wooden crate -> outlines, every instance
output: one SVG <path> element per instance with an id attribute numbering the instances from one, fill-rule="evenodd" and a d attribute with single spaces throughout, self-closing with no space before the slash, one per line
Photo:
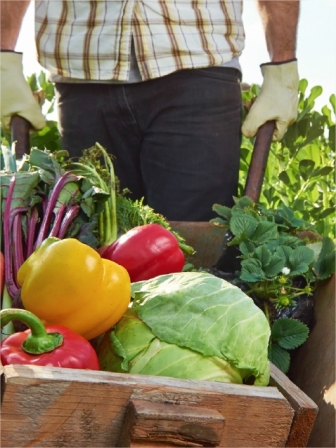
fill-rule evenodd
<path id="1" fill-rule="evenodd" d="M 115 447 L 119 446 L 166 447 L 174 446 L 267 447 L 279 446 L 300 447 L 306 446 L 311 433 L 318 410 L 316 404 L 300 389 L 275 367 L 271 365 L 271 381 L 269 387 L 261 387 L 138 375 L 32 366 L 2 366 L 1 381 L 2 404 L 1 411 L 1 448 L 30 446 L 51 447 Z M 213 227 L 209 234 L 209 223 L 172 223 L 173 228 L 179 230 L 189 243 L 197 249 L 196 265 L 210 266 L 220 256 L 224 243 L 222 230 Z"/>
<path id="2" fill-rule="evenodd" d="M 268 447 L 288 446 L 297 447 L 306 446 L 317 412 L 316 404 L 310 399 L 273 365 L 270 387 L 261 387 L 138 375 L 21 365 L 10 365 L 2 368 L 1 448 L 27 446 L 60 447 L 175 446 Z"/>

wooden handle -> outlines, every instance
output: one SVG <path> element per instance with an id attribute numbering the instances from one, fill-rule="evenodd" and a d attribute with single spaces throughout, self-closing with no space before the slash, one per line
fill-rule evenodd
<path id="1" fill-rule="evenodd" d="M 30 143 L 29 132 L 32 125 L 24 118 L 16 115 L 11 118 L 11 141 L 15 146 L 15 154 L 17 159 L 21 159 L 24 154 L 30 154 Z"/>
<path id="2" fill-rule="evenodd" d="M 244 195 L 247 196 L 255 202 L 259 201 L 262 186 L 269 153 L 270 147 L 275 126 L 275 121 L 268 121 L 259 128 L 257 132 L 253 152 L 246 182 Z"/>
<path id="3" fill-rule="evenodd" d="M 224 418 L 218 411 L 211 409 L 159 402 L 155 402 L 143 400 L 131 399 L 128 405 L 122 430 L 119 440 L 118 446 L 123 447 L 172 447 L 177 446 L 192 447 L 199 446 L 214 447 L 219 445 L 222 440 L 225 422 Z"/>

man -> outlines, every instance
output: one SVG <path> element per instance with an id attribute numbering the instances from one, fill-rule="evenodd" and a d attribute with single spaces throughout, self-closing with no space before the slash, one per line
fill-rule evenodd
<path id="1" fill-rule="evenodd" d="M 241 129 L 240 55 L 244 46 L 244 32 L 242 20 L 242 0 L 167 0 L 49 1 L 35 1 L 36 39 L 39 61 L 49 72 L 58 94 L 59 126 L 64 147 L 72 157 L 79 157 L 82 150 L 93 145 L 97 141 L 115 156 L 114 167 L 122 188 L 130 188 L 133 199 L 145 197 L 148 204 L 171 220 L 204 221 L 213 217 L 212 204 L 217 203 L 232 206 L 232 196 L 237 194 Z M 255 136 L 258 127 L 269 120 L 277 121 L 273 140 L 281 139 L 287 127 L 296 118 L 299 81 L 296 58 L 296 38 L 300 1 L 258 0 L 258 6 L 263 24 L 270 62 L 261 66 L 264 80 L 260 94 L 243 125 L 242 132 L 249 137 Z M 43 128 L 44 120 L 22 75 L 21 56 L 14 51 L 22 20 L 30 1 L 1 1 L 1 46 L 2 96 L 1 117 L 2 125 L 8 129 L 13 113 L 25 117 L 35 129 Z"/>

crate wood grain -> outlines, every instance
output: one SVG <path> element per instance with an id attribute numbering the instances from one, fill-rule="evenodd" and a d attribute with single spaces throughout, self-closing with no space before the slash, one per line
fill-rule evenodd
<path id="1" fill-rule="evenodd" d="M 126 426 L 132 427 L 128 441 L 129 446 L 175 446 L 181 445 L 235 447 L 285 446 L 291 430 L 295 409 L 276 386 L 261 387 L 179 379 L 141 375 L 119 374 L 106 372 L 21 365 L 10 365 L 2 368 L 1 447 L 39 446 L 44 447 L 115 447 L 126 437 L 122 430 Z M 184 436 L 175 437 L 184 415 L 193 424 L 203 425 L 211 420 L 210 428 L 217 434 L 203 436 L 197 441 L 192 439 L 192 432 L 186 430 Z M 291 395 L 287 377 L 277 371 L 278 378 L 273 378 L 274 385 L 281 379 L 282 386 Z M 150 418 L 153 427 L 159 427 L 158 439 L 147 429 Z M 300 397 L 302 408 L 308 398 L 298 390 L 294 390 Z M 159 406 L 158 419 L 154 419 L 155 405 Z M 305 427 L 304 431 L 310 433 L 312 427 Z M 175 413 L 177 419 L 166 417 Z M 133 417 L 129 412 L 133 405 Z"/>

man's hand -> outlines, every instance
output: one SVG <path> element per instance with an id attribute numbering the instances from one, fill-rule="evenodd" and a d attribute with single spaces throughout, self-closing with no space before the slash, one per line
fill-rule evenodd
<path id="1" fill-rule="evenodd" d="M 264 30 L 267 48 L 271 60 L 270 64 L 262 64 L 261 68 L 264 79 L 259 96 L 251 108 L 243 125 L 242 132 L 248 137 L 254 136 L 261 125 L 269 120 L 275 120 L 275 128 L 273 140 L 281 140 L 288 126 L 296 120 L 297 114 L 299 78 L 296 59 L 296 51 L 297 31 L 300 7 L 300 0 L 257 0 L 257 4 Z"/>
<path id="2" fill-rule="evenodd" d="M 40 107 L 24 77 L 22 67 L 22 54 L 9 51 L 11 52 L 1 52 L 0 57 L 0 67 L 1 71 L 0 76 L 1 82 L 0 86 L 1 96 L 1 123 L 4 130 L 9 131 L 11 118 L 14 115 L 18 115 L 24 118 L 31 123 L 33 128 L 40 130 L 45 126 L 45 119 L 41 112 Z"/>
<path id="3" fill-rule="evenodd" d="M 273 136 L 273 141 L 277 141 L 281 140 L 288 126 L 294 122 L 297 117 L 299 76 L 297 66 L 297 60 L 291 62 L 263 64 L 261 68 L 264 79 L 260 92 L 256 100 L 252 106 L 246 118 L 242 127 L 242 133 L 247 137 L 254 137 L 259 127 L 267 121 L 275 120 L 275 130 Z"/>

